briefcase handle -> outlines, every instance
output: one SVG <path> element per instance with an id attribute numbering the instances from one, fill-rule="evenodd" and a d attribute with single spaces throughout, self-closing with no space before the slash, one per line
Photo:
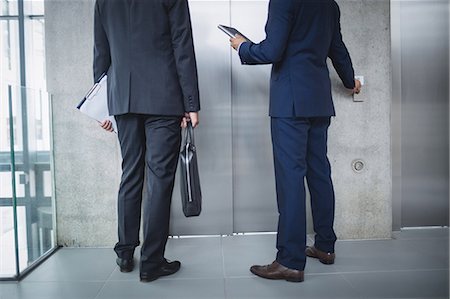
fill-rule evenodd
<path id="1" fill-rule="evenodd" d="M 185 136 L 185 143 L 189 143 L 195 145 L 194 140 L 194 129 L 191 122 L 189 121 L 187 124 Z"/>

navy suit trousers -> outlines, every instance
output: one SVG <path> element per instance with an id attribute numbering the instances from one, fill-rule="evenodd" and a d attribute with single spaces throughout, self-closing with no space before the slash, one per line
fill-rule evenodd
<path id="1" fill-rule="evenodd" d="M 271 126 L 276 184 L 276 188 L 279 216 L 277 242 L 277 261 L 288 268 L 303 270 L 306 262 L 305 250 L 306 246 L 306 209 L 305 176 L 310 191 L 312 212 L 315 234 L 315 247 L 326 252 L 334 252 L 336 237 L 333 229 L 335 205 L 335 199 L 331 176 L 331 170 L 327 155 L 327 134 L 330 123 L 330 117 L 294 118 L 281 118 L 271 117 Z"/>
<path id="2" fill-rule="evenodd" d="M 132 259 L 135 247 L 139 245 L 139 232 L 141 221 L 141 204 L 144 203 L 143 220 L 143 237 L 144 241 L 141 250 L 140 268 L 142 272 L 150 272 L 160 266 L 164 261 L 164 253 L 169 231 L 169 223 L 171 200 L 181 141 L 181 130 L 180 125 L 181 117 L 175 116 L 158 116 L 138 114 L 123 114 L 115 117 L 118 125 L 118 134 L 122 155 L 122 175 L 118 198 L 118 233 L 119 241 L 114 248 L 119 258 Z M 146 184 L 145 200 L 142 196 L 144 183 Z"/>

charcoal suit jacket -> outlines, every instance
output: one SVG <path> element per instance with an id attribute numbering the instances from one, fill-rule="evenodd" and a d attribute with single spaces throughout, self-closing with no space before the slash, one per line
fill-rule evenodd
<path id="1" fill-rule="evenodd" d="M 182 115 L 186 112 L 197 112 L 200 108 L 197 70 L 193 42 L 190 15 L 187 0 L 97 0 L 95 4 L 94 27 L 94 80 L 98 80 L 103 73 L 108 73 L 108 107 L 111 115 L 118 115 L 128 113 L 134 113 L 156 115 Z"/>
<path id="2" fill-rule="evenodd" d="M 273 64 L 270 82 L 270 116 L 275 117 L 312 117 L 331 116 L 335 115 L 331 91 L 331 85 L 327 63 L 327 58 L 330 58 L 338 74 L 347 88 L 354 88 L 354 71 L 349 53 L 342 39 L 340 23 L 340 12 L 337 3 L 332 0 L 273 0 L 269 1 L 268 19 L 266 25 L 266 39 L 257 45 L 249 42 L 242 43 L 239 49 L 239 54 L 243 64 Z"/>

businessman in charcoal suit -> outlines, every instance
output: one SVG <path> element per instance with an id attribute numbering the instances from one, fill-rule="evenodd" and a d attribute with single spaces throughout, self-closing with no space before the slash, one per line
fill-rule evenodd
<path id="1" fill-rule="evenodd" d="M 139 235 L 142 202 L 144 206 L 143 219 L 143 240 L 140 262 L 140 280 L 146 282 L 177 272 L 181 265 L 179 261 L 171 262 L 165 259 L 164 255 L 169 229 L 170 206 L 181 140 L 181 124 L 191 120 L 193 126 L 197 126 L 200 107 L 196 63 L 193 44 L 190 18 L 187 0 L 97 0 L 95 4 L 94 31 L 94 76 L 97 81 L 105 71 L 108 76 L 108 104 L 110 114 L 115 116 L 122 155 L 122 177 L 118 197 L 118 241 L 114 248 L 118 256 L 117 262 L 122 272 L 131 272 L 134 266 L 133 256 L 135 248 L 140 244 Z M 144 170 L 146 174 L 147 197 L 142 201 L 142 192 L 144 183 Z M 105 121 L 103 128 L 110 130 L 112 125 Z"/>
<path id="2" fill-rule="evenodd" d="M 270 110 L 277 199 L 279 214 L 277 245 L 278 252 L 275 260 L 272 264 L 264 266 L 252 266 L 250 270 L 255 275 L 270 279 L 280 279 L 297 282 L 303 281 L 306 256 L 317 258 L 324 264 L 333 264 L 335 259 L 334 248 L 336 237 L 333 227 L 335 202 L 330 166 L 327 156 L 327 131 L 330 124 L 330 118 L 335 115 L 331 92 L 331 85 L 326 60 L 330 58 L 345 87 L 357 93 L 361 87 L 360 82 L 354 79 L 354 72 L 349 54 L 342 40 L 340 28 L 340 12 L 337 3 L 331 0 L 270 0 L 266 29 L 266 39 L 258 44 L 252 44 L 240 36 L 230 39 L 232 47 L 237 49 L 243 64 L 273 64 L 270 83 Z M 304 181 L 305 176 L 310 190 L 315 236 L 315 243 L 313 247 L 306 248 L 305 192 Z"/>

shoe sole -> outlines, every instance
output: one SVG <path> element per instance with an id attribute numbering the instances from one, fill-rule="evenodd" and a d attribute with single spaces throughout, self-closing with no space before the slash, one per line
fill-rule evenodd
<path id="1" fill-rule="evenodd" d="M 330 261 L 321 259 L 315 256 L 307 255 L 309 257 L 317 259 L 323 264 L 327 265 L 331 265 L 334 264 L 334 261 Z"/>
<path id="2" fill-rule="evenodd" d="M 297 283 L 302 282 L 305 280 L 303 279 L 285 279 L 285 281 Z"/>
<path id="3" fill-rule="evenodd" d="M 168 276 L 172 275 L 176 273 L 181 269 L 179 267 L 175 272 L 171 273 L 167 273 L 144 278 L 140 277 L 140 281 L 145 283 L 146 282 L 151 282 L 156 280 L 161 277 Z"/>
<path id="4" fill-rule="evenodd" d="M 251 270 L 250 269 L 251 273 L 252 273 L 257 276 L 265 279 L 274 280 L 284 280 L 290 282 L 294 282 L 298 283 L 299 282 L 303 282 L 304 280 L 304 278 L 294 278 L 276 277 L 267 277 L 260 275 L 257 273 Z"/>
<path id="5" fill-rule="evenodd" d="M 174 273 L 158 275 L 159 276 L 155 276 L 144 278 L 140 278 L 140 281 L 145 283 L 146 282 L 151 282 L 156 280 L 161 277 L 168 276 L 175 274 L 177 272 L 174 272 Z"/>
<path id="6" fill-rule="evenodd" d="M 141 282 L 145 283 L 154 281 L 161 277 L 162 276 L 154 276 L 156 277 L 151 277 L 147 278 L 143 279 L 145 278 L 140 278 L 140 282 Z"/>
<path id="7" fill-rule="evenodd" d="M 117 261 L 118 259 L 116 261 L 116 263 L 119 268 L 120 272 L 124 273 L 128 273 L 133 271 L 135 264 L 133 260 L 131 263 L 128 263 L 128 267 L 121 267 L 119 262 Z"/>
<path id="8" fill-rule="evenodd" d="M 120 272 L 124 273 L 128 273 L 133 271 L 133 269 L 123 269 L 119 267 L 120 268 Z"/>
<path id="9" fill-rule="evenodd" d="M 311 254 L 306 253 L 306 256 L 317 259 L 323 264 L 327 265 L 331 265 L 334 264 L 334 260 L 331 261 L 329 260 L 320 259 L 318 256 Z"/>

